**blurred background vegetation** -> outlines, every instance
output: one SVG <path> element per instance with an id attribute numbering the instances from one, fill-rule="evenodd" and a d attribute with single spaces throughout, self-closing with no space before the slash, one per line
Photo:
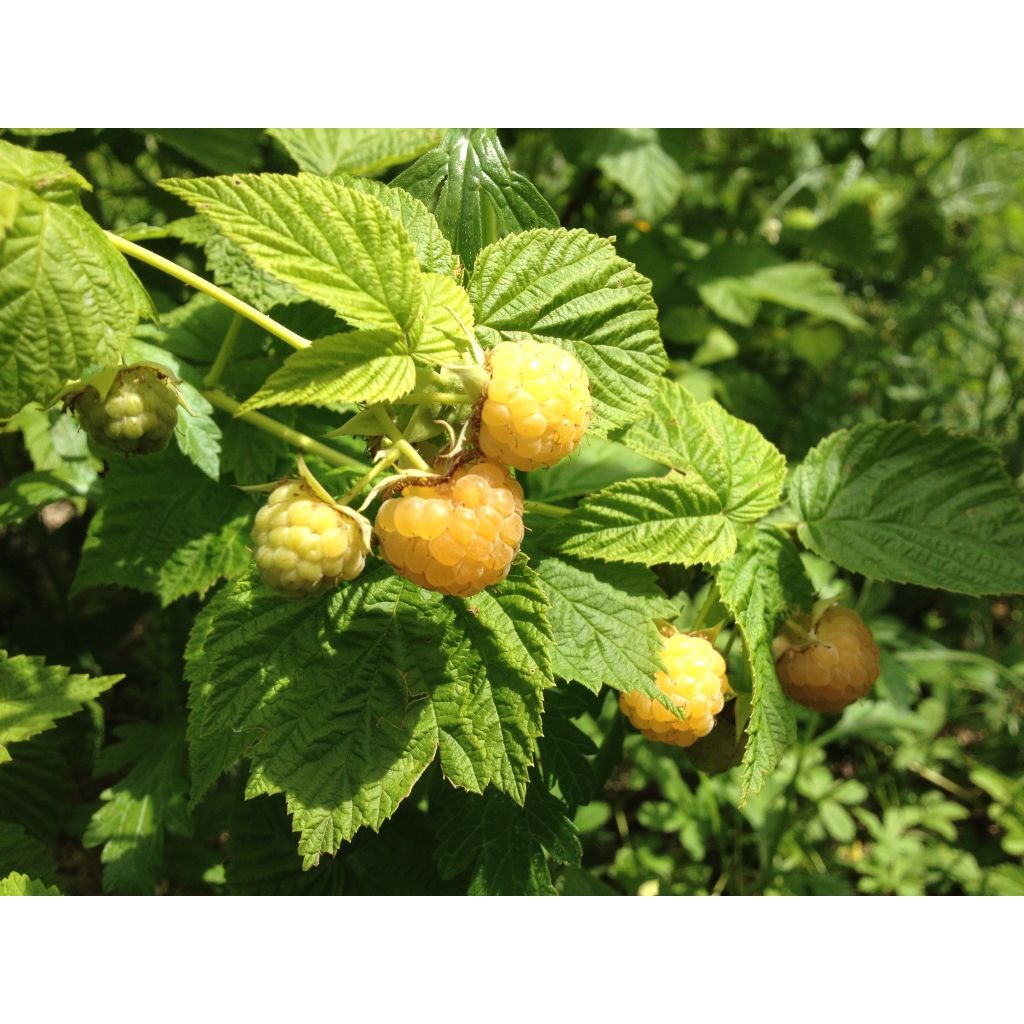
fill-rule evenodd
<path id="1" fill-rule="evenodd" d="M 981 436 L 999 449 L 1019 487 L 1024 486 L 1024 134 L 1014 130 L 829 129 L 797 130 L 514 129 L 500 134 L 513 166 L 534 181 L 566 225 L 616 237 L 618 250 L 652 280 L 673 376 L 757 426 L 794 463 L 830 431 L 879 418 L 908 420 Z M 580 726 L 572 801 L 585 846 L 584 868 L 562 870 L 557 886 L 565 894 L 820 893 L 1024 893 L 1024 767 L 1020 732 L 1024 703 L 1024 602 L 1019 598 L 976 599 L 850 577 L 807 555 L 808 570 L 822 595 L 840 594 L 870 621 L 883 652 L 883 674 L 872 695 L 837 718 L 800 711 L 801 741 L 763 792 L 740 809 L 729 728 L 716 728 L 716 746 L 697 753 L 655 748 L 622 729 L 613 695 L 598 700 L 569 687 L 551 702 Z M 99 836 L 89 838 L 89 824 L 108 785 L 127 806 L 149 772 L 160 776 L 153 874 L 163 892 L 436 891 L 436 880 L 394 853 L 435 826 L 412 806 L 334 863 L 300 877 L 290 859 L 287 820 L 276 798 L 243 805 L 227 779 L 189 820 L 184 814 L 181 653 L 197 604 L 190 598 L 161 611 L 149 596 L 107 586 L 67 598 L 87 522 L 76 508 L 0 530 L 0 645 L 83 670 L 129 673 L 88 722 L 80 715 L 23 748 L 5 771 L 0 817 L 52 851 L 69 891 L 100 891 Z M 155 184 L 165 176 L 296 168 L 283 147 L 258 130 L 81 130 L 16 142 L 64 152 L 95 186 L 84 202 L 104 227 L 120 231 L 168 225 L 187 211 Z M 0 436 L 0 484 L 52 455 L 95 475 L 96 468 L 69 432 L 39 423 Z M 699 573 L 664 572 L 663 584 L 700 602 L 704 581 Z M 143 275 L 163 309 L 187 300 L 172 281 Z M 183 238 L 160 251 L 203 272 L 203 256 Z M 97 761 L 105 732 L 119 738 Z"/>

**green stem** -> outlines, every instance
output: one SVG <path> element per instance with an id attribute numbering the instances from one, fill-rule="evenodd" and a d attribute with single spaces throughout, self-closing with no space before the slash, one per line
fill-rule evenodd
<path id="1" fill-rule="evenodd" d="M 384 434 L 412 467 L 430 473 L 430 467 L 426 462 L 405 438 L 401 430 L 382 405 L 377 404 L 372 407 L 374 415 L 380 424 Z"/>
<path id="2" fill-rule="evenodd" d="M 433 404 L 454 405 L 473 405 L 477 399 L 465 394 L 456 392 L 445 392 L 413 391 L 393 401 L 395 405 L 429 405 Z"/>
<path id="3" fill-rule="evenodd" d="M 165 258 L 110 231 L 105 233 L 114 246 L 123 252 L 210 296 L 238 314 L 248 319 L 279 339 L 297 349 L 309 348 L 310 341 L 290 330 L 260 311 L 201 277 Z"/>
<path id="4" fill-rule="evenodd" d="M 539 501 L 527 500 L 524 503 L 524 508 L 526 512 L 554 518 L 561 518 L 570 515 L 573 510 Z"/>
<path id="5" fill-rule="evenodd" d="M 369 471 L 365 474 L 343 495 L 338 500 L 338 504 L 347 504 L 354 498 L 378 475 L 397 461 L 402 453 L 395 447 Z"/>
<path id="6" fill-rule="evenodd" d="M 208 388 L 213 387 L 220 379 L 232 355 L 244 319 L 236 313 L 232 318 L 218 351 L 214 362 L 204 379 L 204 385 Z"/>
<path id="7" fill-rule="evenodd" d="M 711 584 L 708 594 L 693 623 L 691 624 L 690 629 L 695 631 L 700 629 L 703 625 L 706 618 L 711 609 L 718 600 L 718 588 L 716 584 Z"/>
<path id="8" fill-rule="evenodd" d="M 220 390 L 212 389 L 201 392 L 205 398 L 214 406 L 230 413 L 237 418 L 303 451 L 315 455 L 331 465 L 342 468 L 353 468 L 362 470 L 366 468 L 364 463 L 348 455 L 334 449 L 261 413 L 254 411 L 248 411 L 238 414 L 241 404 Z"/>

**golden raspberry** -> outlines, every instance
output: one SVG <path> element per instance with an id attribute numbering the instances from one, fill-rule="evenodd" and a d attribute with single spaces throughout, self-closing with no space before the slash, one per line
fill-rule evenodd
<path id="1" fill-rule="evenodd" d="M 150 454 L 164 449 L 173 434 L 178 416 L 178 395 L 166 376 L 153 367 L 144 365 L 121 368 L 103 400 L 96 389 L 90 385 L 74 398 L 72 405 L 84 429 L 98 445 L 127 454 Z"/>
<path id="2" fill-rule="evenodd" d="M 499 462 L 525 471 L 554 465 L 578 446 L 587 428 L 591 411 L 589 380 L 585 369 L 571 353 L 553 345 L 528 339 L 520 342 L 503 342 L 490 351 L 488 359 L 491 377 L 481 405 L 481 422 L 478 441 L 481 452 Z"/>
<path id="3" fill-rule="evenodd" d="M 848 608 L 832 607 L 824 613 L 813 629 L 811 643 L 789 647 L 776 662 L 776 670 L 783 689 L 791 699 L 813 710 L 836 713 L 867 694 L 880 673 L 880 655 L 871 632 L 857 613 Z"/>
<path id="4" fill-rule="evenodd" d="M 685 711 L 684 720 L 679 720 L 667 708 L 638 691 L 619 694 L 620 709 L 641 733 L 649 739 L 687 748 L 712 731 L 718 714 L 722 711 L 729 688 L 726 673 L 726 664 L 722 656 L 706 638 L 678 632 L 663 638 L 660 656 L 666 670 L 655 673 L 655 681 L 661 691 L 669 696 L 675 705 Z"/>
<path id="5" fill-rule="evenodd" d="M 291 480 L 280 485 L 271 493 L 266 504 L 257 513 L 251 535 L 256 545 L 256 561 L 267 584 L 287 596 L 300 598 L 357 577 L 363 570 L 370 542 L 356 517 L 316 497 L 307 484 L 300 480 Z"/>
<path id="6" fill-rule="evenodd" d="M 506 577 L 524 534 L 522 489 L 503 467 L 485 460 L 458 468 L 450 478 L 438 484 L 406 486 L 401 495 L 383 502 L 374 524 L 383 557 L 404 577 L 424 588 L 458 596 L 470 596 Z"/>

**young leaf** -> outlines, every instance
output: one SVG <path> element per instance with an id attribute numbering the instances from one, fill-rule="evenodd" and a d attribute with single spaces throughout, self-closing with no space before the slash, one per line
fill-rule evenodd
<path id="1" fill-rule="evenodd" d="M 113 363 L 141 316 L 151 315 L 150 300 L 123 258 L 77 201 L 77 191 L 85 182 L 58 157 L 23 150 L 0 139 L 0 199 L 5 227 L 0 237 L 0 417 L 11 415 L 30 401 L 48 402 L 68 380 L 78 378 L 89 365 L 101 362 Z"/>
<path id="2" fill-rule="evenodd" d="M 62 895 L 56 886 L 48 886 L 38 879 L 30 878 L 26 875 L 14 872 L 0 879 L 0 896 L 58 896 Z"/>
<path id="3" fill-rule="evenodd" d="M 103 885 L 104 892 L 126 895 L 152 895 L 163 874 L 163 854 L 165 834 L 189 835 L 191 828 L 186 809 L 188 783 L 185 771 L 184 729 L 180 723 L 157 725 L 145 723 L 120 727 L 116 732 L 119 741 L 101 752 L 95 770 L 97 775 L 109 775 L 132 766 L 124 778 L 100 794 L 104 804 L 92 815 L 82 841 L 86 848 L 102 845 Z"/>
<path id="4" fill-rule="evenodd" d="M 650 283 L 629 263 L 617 255 L 610 241 L 583 231 L 537 229 L 500 240 L 479 254 L 469 288 L 476 315 L 478 337 L 488 345 L 530 337 L 572 350 L 587 369 L 592 389 L 594 417 L 590 430 L 601 434 L 645 415 L 667 360 L 659 335 L 656 307 L 650 293 Z"/>
<path id="5" fill-rule="evenodd" d="M 395 179 L 392 184 L 409 192 L 429 209 L 467 268 L 472 268 L 480 250 L 502 236 L 536 227 L 558 227 L 558 217 L 530 181 L 512 170 L 494 129 L 450 129 L 437 147 L 424 155 Z"/>
<path id="6" fill-rule="evenodd" d="M 980 440 L 955 436 L 940 430 L 923 431 L 910 424 L 877 422 L 832 434 L 815 447 L 793 474 L 788 492 L 802 521 L 798 536 L 809 548 L 849 570 L 875 578 L 972 594 L 1024 593 L 1024 506 L 996 450 Z"/>
<path id="7" fill-rule="evenodd" d="M 409 162 L 438 143 L 443 130 L 433 128 L 271 128 L 266 132 L 281 143 L 302 170 L 325 176 L 346 172 L 353 175 L 377 175 L 391 167 Z"/>
<path id="8" fill-rule="evenodd" d="M 292 353 L 279 370 L 271 375 L 257 393 L 244 402 L 241 411 L 273 406 L 304 404 L 324 406 L 339 402 L 376 402 L 396 399 L 410 391 L 415 384 L 415 367 L 406 342 L 397 333 L 379 329 L 355 331 L 321 338 L 309 348 Z"/>
<path id="9" fill-rule="evenodd" d="M 713 565 L 730 556 L 736 547 L 735 529 L 725 514 L 720 498 L 702 483 L 673 472 L 662 478 L 632 478 L 613 485 L 589 498 L 544 534 L 543 541 L 550 548 L 587 558 L 651 565 L 661 562 L 688 565 L 704 563 Z"/>
<path id="10" fill-rule="evenodd" d="M 94 699 L 124 677 L 119 675 L 93 677 L 71 673 L 68 668 L 46 665 L 43 658 L 23 655 L 9 656 L 6 651 L 0 650 L 0 764 L 12 759 L 6 745 L 26 740 L 54 726 L 58 720 L 79 711 L 83 704 Z"/>
<path id="11" fill-rule="evenodd" d="M 662 667 L 659 660 L 660 638 L 654 623 L 655 618 L 672 616 L 674 609 L 658 588 L 651 572 L 642 567 L 613 565 L 544 556 L 537 561 L 537 571 L 551 605 L 550 616 L 553 634 L 552 663 L 556 676 L 578 682 L 596 694 L 604 684 L 618 691 L 642 690 L 652 696 L 655 690 L 654 674 Z"/>
<path id="12" fill-rule="evenodd" d="M 95 585 L 116 584 L 156 594 L 164 606 L 187 594 L 204 593 L 221 578 L 238 576 L 250 562 L 249 533 L 255 502 L 251 495 L 217 485 L 172 451 L 133 460 L 113 462 L 104 483 L 103 504 L 91 522 L 72 590 L 73 594 Z"/>
<path id="13" fill-rule="evenodd" d="M 396 333 L 409 331 L 421 304 L 422 273 L 407 233 L 395 215 L 373 197 L 324 178 L 308 175 L 293 176 L 265 174 L 198 179 L 168 179 L 160 184 L 210 219 L 224 235 L 241 247 L 254 264 L 310 298 L 327 305 L 357 327 L 386 329 Z"/>
<path id="14" fill-rule="evenodd" d="M 751 715 L 747 729 L 749 736 L 742 767 L 742 800 L 759 791 L 796 737 L 791 703 L 782 691 L 775 672 L 771 645 L 776 626 L 788 609 L 809 609 L 814 596 L 795 547 L 782 531 L 752 528 L 742 534 L 736 554 L 717 568 L 716 576 L 722 602 L 736 621 L 742 635 L 753 682 Z"/>
<path id="15" fill-rule="evenodd" d="M 778 502 L 785 476 L 785 458 L 752 425 L 732 416 L 713 401 L 698 403 L 681 384 L 665 379 L 660 382 L 651 410 L 646 418 L 626 429 L 620 439 L 628 447 L 687 475 L 688 479 L 702 482 L 719 497 L 726 515 L 735 522 L 754 521 L 773 509 Z"/>
<path id="16" fill-rule="evenodd" d="M 438 836 L 437 861 L 442 876 L 448 879 L 469 871 L 468 895 L 555 895 L 548 865 L 548 857 L 562 864 L 579 865 L 582 853 L 578 833 L 566 815 L 564 805 L 540 787 L 534 785 L 529 791 L 524 808 L 520 808 L 500 793 L 487 793 L 480 797 L 450 796 Z"/>

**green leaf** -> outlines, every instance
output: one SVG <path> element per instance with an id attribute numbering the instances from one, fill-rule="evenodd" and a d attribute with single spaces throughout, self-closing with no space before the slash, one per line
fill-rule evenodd
<path id="1" fill-rule="evenodd" d="M 334 179 L 348 187 L 374 197 L 401 221 L 414 247 L 421 267 L 426 272 L 455 277 L 459 264 L 450 243 L 441 230 L 433 215 L 422 202 L 404 190 L 368 178 L 353 178 L 346 175 L 339 175 Z"/>
<path id="2" fill-rule="evenodd" d="M 75 494 L 75 489 L 69 482 L 54 474 L 30 472 L 17 477 L 6 487 L 0 490 L 0 528 L 24 521 L 36 513 L 44 505 Z"/>
<path id="3" fill-rule="evenodd" d="M 752 425 L 732 416 L 711 400 L 699 404 L 681 384 L 665 379 L 660 384 L 649 414 L 644 420 L 629 427 L 619 438 L 628 447 L 687 475 L 688 479 L 701 482 L 717 495 L 727 516 L 735 522 L 755 521 L 776 507 L 785 478 L 785 458 Z"/>
<path id="4" fill-rule="evenodd" d="M 77 379 L 92 363 L 116 363 L 117 356 L 141 316 L 151 315 L 149 299 L 124 259 L 73 197 L 82 180 L 59 158 L 20 149 L 0 140 L 0 187 L 6 227 L 0 239 L 0 417 L 11 415 L 29 401 L 49 402 L 69 379 Z"/>
<path id="5" fill-rule="evenodd" d="M 26 832 L 23 826 L 0 820 L 0 876 L 5 876 L 16 871 L 40 880 L 45 884 L 56 885 L 58 881 L 56 865 L 44 845 L 38 839 Z M 6 768 L 5 776 L 10 769 Z"/>
<path id="6" fill-rule="evenodd" d="M 442 136 L 442 129 L 423 128 L 272 128 L 266 132 L 280 142 L 302 170 L 326 176 L 347 172 L 354 175 L 377 175 L 391 167 L 409 162 L 438 143 Z"/>
<path id="7" fill-rule="evenodd" d="M 423 275 L 423 303 L 417 324 L 413 327 L 412 348 L 421 361 L 437 365 L 448 363 L 475 362 L 475 358 L 466 358 L 471 349 L 473 336 L 474 316 L 469 297 L 465 290 L 450 277 L 432 273 Z"/>
<path id="8" fill-rule="evenodd" d="M 6 745 L 26 740 L 54 726 L 58 720 L 79 711 L 86 702 L 93 700 L 120 680 L 122 675 L 92 677 L 80 674 L 73 674 L 66 667 L 46 665 L 43 658 L 23 655 L 11 656 L 0 649 L 0 764 L 11 759 Z"/>
<path id="9" fill-rule="evenodd" d="M 800 518 L 799 537 L 811 549 L 851 571 L 875 578 L 977 595 L 1024 592 L 1024 506 L 996 450 L 980 440 L 955 436 L 939 430 L 923 431 L 910 424 L 877 422 L 832 434 L 812 450 L 793 474 L 788 492 Z"/>
<path id="10" fill-rule="evenodd" d="M 511 169 L 494 129 L 450 129 L 437 147 L 424 155 L 391 183 L 409 192 L 429 209 L 467 268 L 472 268 L 478 253 L 489 244 L 502 236 L 536 227 L 558 227 L 558 217 L 531 182 Z"/>
<path id="11" fill-rule="evenodd" d="M 475 788 L 494 784 L 522 799 L 534 740 L 540 731 L 541 689 L 551 681 L 545 651 L 550 641 L 544 618 L 545 599 L 531 574 L 519 566 L 504 584 L 466 603 L 421 590 L 378 565 L 344 588 L 302 605 L 282 600 L 246 577 L 217 594 L 196 621 L 186 655 L 190 692 L 189 736 L 195 784 L 206 785 L 242 755 L 252 758 L 248 795 L 285 792 L 306 867 L 315 864 L 323 853 L 334 853 L 364 825 L 377 830 L 395 811 L 441 746 L 443 767 L 457 784 Z"/>
<path id="12" fill-rule="evenodd" d="M 663 471 L 656 462 L 628 449 L 623 445 L 605 438 L 585 437 L 579 449 L 542 473 L 534 473 L 530 479 L 530 497 L 537 500 L 555 502 L 588 494 L 624 479 L 641 476 L 655 476 Z"/>
<path id="13" fill-rule="evenodd" d="M 579 864 L 582 852 L 578 834 L 566 814 L 564 805 L 540 787 L 532 786 L 521 809 L 505 796 L 496 793 L 450 798 L 439 833 L 437 860 L 442 877 L 450 878 L 469 872 L 468 895 L 555 895 L 547 860 L 575 866 Z"/>
<path id="14" fill-rule="evenodd" d="M 729 244 L 713 249 L 692 267 L 691 277 L 703 301 L 722 318 L 746 326 L 754 322 L 762 302 L 772 302 L 856 329 L 865 328 L 865 322 L 852 311 L 827 269 L 817 264 L 795 262 L 787 264 L 767 246 L 746 244 Z"/>
<path id="15" fill-rule="evenodd" d="M 255 505 L 253 496 L 216 484 L 171 450 L 156 455 L 112 463 L 104 484 L 102 505 L 91 522 L 71 593 L 102 584 L 114 584 L 156 594 L 164 606 L 192 592 L 202 595 L 221 578 L 238 576 L 250 562 L 249 533 Z"/>
<path id="16" fill-rule="evenodd" d="M 442 770 L 457 785 L 478 793 L 492 784 L 520 803 L 525 799 L 528 771 L 533 762 L 533 744 L 541 732 L 542 689 L 553 685 L 549 653 L 552 636 L 547 619 L 548 601 L 536 575 L 520 558 L 505 581 L 468 600 L 449 600 L 451 616 L 446 628 L 445 651 L 448 660 L 444 683 L 433 690 L 431 697 L 436 712 Z"/>
<path id="17" fill-rule="evenodd" d="M 406 343 L 398 334 L 384 330 L 357 330 L 320 339 L 309 348 L 293 353 L 277 371 L 271 375 L 258 392 L 243 403 L 240 412 L 272 406 L 304 404 L 326 406 L 336 402 L 379 402 L 398 398 L 412 390 L 415 383 L 415 367 Z"/>
<path id="18" fill-rule="evenodd" d="M 488 345 L 530 337 L 572 350 L 587 369 L 592 389 L 594 416 L 590 430 L 602 433 L 645 415 L 667 361 L 658 331 L 657 310 L 650 292 L 650 283 L 629 263 L 617 255 L 611 242 L 582 230 L 574 231 L 537 229 L 503 239 L 480 253 L 469 287 L 476 315 L 478 337 Z"/>
<path id="19" fill-rule="evenodd" d="M 573 711 L 564 691 L 556 691 L 547 697 L 547 711 L 544 721 L 544 735 L 539 744 L 540 757 L 544 770 L 556 780 L 564 800 L 572 809 L 588 803 L 598 789 L 596 776 L 589 758 L 597 753 L 597 748 L 591 739 L 571 722 Z"/>
<path id="20" fill-rule="evenodd" d="M 249 170 L 257 166 L 262 159 L 261 146 L 263 132 L 257 128 L 151 128 L 141 130 L 172 147 L 190 159 L 217 173 L 226 174 Z"/>
<path id="21" fill-rule="evenodd" d="M 537 570 L 551 605 L 550 617 L 553 632 L 552 661 L 555 674 L 567 680 L 579 682 L 596 694 L 604 684 L 625 693 L 640 689 L 652 697 L 656 689 L 653 676 L 661 667 L 659 659 L 660 639 L 654 619 L 673 616 L 675 609 L 656 585 L 653 575 L 645 568 L 563 559 L 546 555 L 537 562 Z"/>
<path id="22" fill-rule="evenodd" d="M 30 878 L 26 875 L 14 872 L 0 880 L 0 896 L 58 896 L 62 895 L 56 886 L 47 886 L 40 880 Z"/>
<path id="23" fill-rule="evenodd" d="M 641 217 L 656 221 L 671 211 L 681 196 L 687 181 L 679 165 L 661 146 L 657 129 L 647 128 L 601 130 L 601 153 L 596 163 L 606 177 L 632 195 L 636 204 L 636 213 Z"/>
<path id="24" fill-rule="evenodd" d="M 688 565 L 704 563 L 713 565 L 732 555 L 736 545 L 736 531 L 726 515 L 720 498 L 702 483 L 673 472 L 663 478 L 634 478 L 617 483 L 590 497 L 543 535 L 543 541 L 549 548 L 586 558 L 651 565 L 661 562 Z"/>
<path id="25" fill-rule="evenodd" d="M 775 672 L 771 645 L 777 623 L 791 609 L 808 609 L 815 598 L 795 547 L 782 531 L 773 528 L 751 529 L 741 534 L 736 554 L 717 568 L 716 575 L 721 601 L 735 620 L 742 636 L 753 683 L 751 713 L 747 728 L 749 736 L 742 767 L 742 799 L 758 793 L 795 738 L 795 726 L 791 702 L 783 693 Z"/>
<path id="26" fill-rule="evenodd" d="M 118 772 L 131 765 L 130 771 L 118 782 L 101 793 L 102 806 L 93 814 L 84 834 L 83 843 L 86 848 L 102 845 L 103 892 L 125 895 L 152 895 L 162 876 L 165 834 L 190 835 L 191 827 L 186 810 L 188 784 L 185 769 L 184 723 L 157 724 L 124 725 L 115 731 L 119 741 L 101 752 L 96 763 L 95 773 L 101 776 Z"/>
<path id="27" fill-rule="evenodd" d="M 74 416 L 65 414 L 59 407 L 44 409 L 31 402 L 7 422 L 8 426 L 20 429 L 34 468 L 41 473 L 50 475 L 50 479 L 64 481 L 70 492 L 85 495 L 93 487 L 105 464 L 90 451 L 87 435 L 79 426 Z"/>
<path id="28" fill-rule="evenodd" d="M 160 184 L 210 219 L 224 235 L 241 247 L 254 264 L 308 297 L 333 309 L 355 326 L 408 333 L 421 304 L 422 276 L 415 251 L 401 223 L 380 201 L 362 192 L 313 175 L 293 176 L 265 174 L 198 179 L 167 179 Z"/>

